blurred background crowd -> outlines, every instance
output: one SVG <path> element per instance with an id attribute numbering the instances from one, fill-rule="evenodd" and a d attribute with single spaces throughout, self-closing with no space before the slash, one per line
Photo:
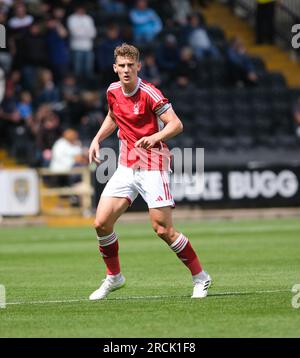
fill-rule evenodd
<path id="1" fill-rule="evenodd" d="M 277 146 L 289 149 L 299 148 L 300 108 L 297 90 L 291 93 L 282 74 L 268 71 L 262 58 L 250 56 L 242 40 L 237 36 L 227 39 L 222 28 L 215 26 L 208 26 L 201 10 L 212 2 L 204 0 L 134 0 L 130 1 L 114 0 L 83 1 L 61 0 L 47 1 L 41 0 L 0 0 L 0 23 L 5 25 L 8 45 L 0 50 L 0 145 L 19 161 L 33 167 L 55 167 L 58 163 L 50 163 L 68 152 L 73 159 L 66 162 L 64 168 L 85 164 L 87 148 L 103 120 L 107 111 L 105 98 L 107 86 L 117 79 L 112 70 L 114 48 L 124 42 L 135 44 L 141 50 L 143 66 L 140 76 L 158 86 L 170 100 L 185 126 L 184 134 L 170 142 L 170 146 L 185 147 L 203 147 L 210 153 L 229 154 L 232 159 L 232 153 L 238 151 L 244 153 L 261 148 L 272 150 Z M 116 138 L 109 138 L 104 145 L 117 149 L 118 145 Z M 266 41 L 273 42 L 273 36 L 267 36 Z M 257 41 L 264 42 L 262 36 Z"/>

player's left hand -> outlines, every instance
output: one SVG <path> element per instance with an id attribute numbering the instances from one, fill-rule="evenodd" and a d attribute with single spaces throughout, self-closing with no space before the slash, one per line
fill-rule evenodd
<path id="1" fill-rule="evenodd" d="M 135 143 L 135 148 L 139 148 L 150 149 L 157 143 L 157 141 L 154 136 L 145 136 L 147 137 L 143 137 L 140 139 Z"/>

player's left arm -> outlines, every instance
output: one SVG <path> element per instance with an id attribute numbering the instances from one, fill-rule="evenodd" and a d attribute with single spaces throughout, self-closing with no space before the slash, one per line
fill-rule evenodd
<path id="1" fill-rule="evenodd" d="M 135 143 L 135 147 L 139 147 L 147 149 L 151 149 L 156 143 L 167 140 L 177 135 L 183 131 L 183 125 L 181 121 L 176 114 L 174 110 L 170 106 L 170 108 L 160 115 L 160 119 L 166 126 L 160 131 L 150 136 L 146 136 L 141 138 Z"/>

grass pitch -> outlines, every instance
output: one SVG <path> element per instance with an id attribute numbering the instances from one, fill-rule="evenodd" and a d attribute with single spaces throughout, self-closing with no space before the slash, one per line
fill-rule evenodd
<path id="1" fill-rule="evenodd" d="M 124 289 L 111 293 L 108 299 L 96 302 L 88 302 L 88 296 L 99 284 L 105 273 L 104 265 L 98 251 L 93 228 L 0 228 L 0 283 L 6 287 L 6 308 L 0 310 L 0 337 L 7 337 L 214 337 L 300 337 L 300 309 L 292 308 L 292 286 L 300 283 L 300 221 L 295 219 L 277 219 L 271 220 L 191 222 L 177 223 L 176 227 L 188 236 L 197 252 L 204 267 L 214 279 L 206 300 L 191 300 L 192 286 L 189 272 L 167 245 L 155 236 L 149 224 L 119 224 L 116 229 L 119 236 L 121 268 L 128 281 Z"/>

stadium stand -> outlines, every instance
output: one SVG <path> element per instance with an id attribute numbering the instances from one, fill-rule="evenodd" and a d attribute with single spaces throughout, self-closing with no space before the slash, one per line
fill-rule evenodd
<path id="1" fill-rule="evenodd" d="M 236 53 L 234 66 L 229 54 L 231 34 L 221 28 L 228 20 L 224 19 L 217 24 L 211 22 L 209 12 L 215 5 L 206 4 L 205 11 L 196 1 L 187 2 L 185 19 L 178 12 L 171 16 L 168 7 L 178 10 L 176 1 L 168 0 L 163 5 L 158 1 L 148 1 L 148 7 L 156 11 L 163 23 L 163 30 L 151 40 L 140 45 L 144 57 L 150 53 L 154 55 L 155 72 L 161 79 L 160 88 L 170 100 L 184 123 L 185 130 L 183 134 L 169 143 L 171 147 L 204 147 L 206 151 L 207 165 L 244 164 L 254 160 L 284 162 L 289 159 L 298 157 L 295 150 L 300 148 L 299 141 L 294 131 L 293 109 L 300 94 L 298 89 L 290 87 L 284 75 L 278 69 L 270 70 L 266 63 L 265 56 L 258 56 L 263 50 L 249 53 L 247 40 L 239 39 L 243 52 Z M 1 22 L 7 26 L 8 49 L 1 49 L 0 64 L 5 74 L 5 93 L 1 102 L 0 123 L 1 146 L 20 163 L 33 167 L 47 167 L 53 145 L 64 129 L 71 127 L 79 131 L 82 144 L 87 148 L 105 114 L 105 94 L 107 83 L 115 78 L 113 73 L 107 74 L 107 61 L 112 61 L 114 45 L 126 41 L 134 43 L 133 26 L 129 14 L 135 5 L 134 1 L 100 1 L 85 1 L 85 7 L 96 29 L 96 36 L 93 49 L 95 56 L 90 75 L 86 77 L 76 76 L 71 61 L 73 54 L 69 49 L 69 38 L 68 19 L 75 11 L 77 2 L 46 1 L 6 3 L 1 5 Z M 190 47 L 189 36 L 194 33 L 192 20 L 195 15 L 195 2 L 200 23 L 197 28 L 204 30 L 211 44 L 217 51 L 198 58 Z M 30 48 L 45 48 L 48 55 L 40 61 L 35 57 L 36 51 L 24 55 L 24 45 Z M 104 144 L 117 149 L 116 139 L 109 138 Z M 180 53 L 181 48 L 187 48 L 192 54 L 183 59 Z M 105 59 L 99 57 L 101 47 L 107 51 Z M 249 64 L 255 79 L 250 81 L 248 75 Z M 166 40 L 165 59 L 161 59 L 164 40 Z M 114 31 L 111 40 L 106 29 Z M 17 15 L 19 22 L 13 21 Z M 65 56 L 59 56 L 63 50 Z M 27 96 L 24 103 L 24 91 Z"/>

